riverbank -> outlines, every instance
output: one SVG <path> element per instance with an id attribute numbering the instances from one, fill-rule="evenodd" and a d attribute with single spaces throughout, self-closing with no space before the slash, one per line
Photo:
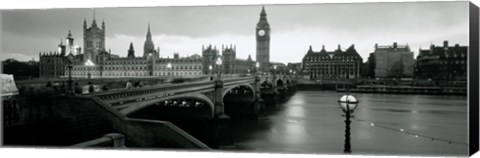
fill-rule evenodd
<path id="1" fill-rule="evenodd" d="M 400 94 L 419 94 L 440 95 L 467 95 L 467 88 L 465 87 L 437 87 L 439 86 L 434 87 L 412 86 L 398 86 L 376 85 L 360 85 L 355 88 L 353 88 L 349 91 L 356 93 L 379 93 Z M 345 88 L 338 88 L 337 91 L 340 92 L 346 92 Z"/>
<path id="2" fill-rule="evenodd" d="M 418 94 L 439 95 L 467 95 L 467 87 L 451 87 L 429 86 L 404 86 L 382 85 L 352 85 L 350 91 L 354 93 L 377 93 L 400 94 Z M 297 89 L 301 91 L 314 91 L 331 90 L 339 92 L 345 92 L 346 90 L 343 85 L 330 84 L 308 83 L 301 83 L 297 85 Z"/>

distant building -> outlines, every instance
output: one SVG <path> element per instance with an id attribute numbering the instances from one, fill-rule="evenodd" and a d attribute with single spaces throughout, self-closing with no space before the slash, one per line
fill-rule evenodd
<path id="1" fill-rule="evenodd" d="M 272 74 L 274 70 L 276 73 L 277 74 L 285 74 L 287 69 L 286 65 L 284 63 L 276 62 L 270 62 L 271 67 L 270 72 L 272 72 Z"/>
<path id="2" fill-rule="evenodd" d="M 368 58 L 366 62 L 365 64 L 364 62 L 364 67 L 362 68 L 363 72 L 362 72 L 364 77 L 367 78 L 375 78 L 375 70 L 376 64 L 375 57 L 374 53 L 370 53 Z"/>
<path id="3" fill-rule="evenodd" d="M 227 44 L 226 48 L 223 44 L 222 46 L 222 65 L 224 70 L 223 71 L 224 74 L 235 74 L 236 72 L 236 46 L 234 46 L 230 45 L 230 48 Z"/>
<path id="4" fill-rule="evenodd" d="M 257 24 L 255 29 L 256 39 L 256 59 L 259 63 L 259 71 L 266 72 L 270 70 L 271 68 L 269 64 L 270 64 L 270 39 L 271 33 L 270 26 L 267 20 L 267 15 L 263 6 L 260 14 L 260 18 Z"/>
<path id="5" fill-rule="evenodd" d="M 306 55 L 305 55 L 303 59 L 303 66 L 304 72 L 308 75 L 310 79 L 352 79 L 360 77 L 360 67 L 362 64 L 362 59 L 356 50 L 353 45 L 344 51 L 341 50 L 340 45 L 338 45 L 338 49 L 331 52 L 327 52 L 323 46 L 321 51 L 317 52 L 313 51 L 311 45 Z"/>
<path id="6" fill-rule="evenodd" d="M 360 76 L 363 78 L 371 78 L 370 75 L 370 71 L 369 69 L 370 65 L 369 61 L 367 61 L 361 64 Z"/>
<path id="7" fill-rule="evenodd" d="M 202 64 L 204 68 L 203 71 L 204 74 L 209 74 L 216 73 L 214 72 L 219 70 L 219 69 L 216 64 L 217 59 L 220 57 L 221 57 L 219 53 L 219 52 L 215 46 L 212 47 L 212 45 L 208 45 L 205 49 L 205 46 L 202 46 L 202 55 L 203 59 Z"/>
<path id="8" fill-rule="evenodd" d="M 415 63 L 413 53 L 410 49 L 408 45 L 399 45 L 398 46 L 396 42 L 392 45 L 382 46 L 375 44 L 375 51 L 370 55 L 369 60 L 370 64 L 374 64 L 370 68 L 374 67 L 374 76 L 382 78 L 389 77 L 413 77 L 413 68 Z"/>
<path id="9" fill-rule="evenodd" d="M 417 61 L 415 67 L 415 73 L 418 78 L 426 79 L 443 80 L 466 80 L 467 74 L 467 56 L 468 46 L 460 46 L 458 43 L 453 46 L 449 46 L 448 41 L 444 41 L 443 46 L 436 46 L 432 44 L 429 49 L 423 50 L 419 48 L 419 53 L 417 57 Z"/>
<path id="10" fill-rule="evenodd" d="M 88 77 L 88 76 L 96 78 L 101 77 L 113 78 L 118 77 L 129 77 L 152 76 L 183 76 L 185 77 L 202 75 L 203 66 L 202 65 L 202 59 L 193 57 L 179 57 L 178 53 L 174 54 L 174 58 L 160 58 L 160 48 L 154 49 L 154 45 L 151 34 L 150 25 L 148 25 L 147 33 L 143 51 L 143 56 L 139 57 L 135 57 L 135 51 L 132 42 L 127 50 L 128 54 L 127 57 L 119 57 L 116 55 L 112 55 L 110 51 L 106 52 L 103 48 L 96 48 L 103 51 L 97 54 L 95 52 L 89 59 L 96 59 L 91 61 L 94 65 L 89 67 L 86 63 L 89 58 L 76 63 L 73 67 L 73 77 Z M 104 32 L 96 31 L 100 34 Z M 102 37 L 100 35 L 92 37 Z M 96 27 L 92 23 L 92 27 Z M 85 55 L 89 56 L 86 52 Z"/>
<path id="11" fill-rule="evenodd" d="M 242 74 L 253 73 L 256 71 L 255 68 L 255 62 L 252 60 L 250 54 L 246 60 L 239 59 L 235 59 L 235 70 L 234 72 L 238 74 Z"/>
<path id="12" fill-rule="evenodd" d="M 210 45 L 206 47 L 202 46 L 203 65 L 204 67 L 203 73 L 206 74 L 219 73 L 220 70 L 222 74 L 245 74 L 253 71 L 254 62 L 249 55 L 247 60 L 236 59 L 236 46 L 232 45 L 228 46 L 222 45 L 221 53 L 215 46 Z M 216 65 L 220 58 L 221 65 Z"/>
<path id="13" fill-rule="evenodd" d="M 301 72 L 303 68 L 302 63 L 300 62 L 298 63 L 289 63 L 287 64 L 287 68 L 289 71 L 288 73 L 291 74 L 296 74 L 301 73 Z M 290 72 L 291 69 L 292 72 Z"/>
<path id="14" fill-rule="evenodd" d="M 61 76 L 65 76 L 67 71 L 67 67 L 72 61 L 67 56 L 75 58 L 82 60 L 84 57 L 78 54 L 81 52 L 81 47 L 80 47 L 74 43 L 74 39 L 72 35 L 70 30 L 65 40 L 66 42 L 66 46 L 62 40 L 58 46 L 58 51 L 52 52 L 39 52 L 39 78 L 57 78 Z"/>
<path id="15" fill-rule="evenodd" d="M 81 48 L 73 45 L 74 39 L 69 31 L 67 38 L 67 46 L 61 42 L 58 48 L 58 52 L 52 52 L 48 53 L 44 52 L 40 52 L 40 77 L 47 78 L 55 78 L 68 76 L 68 66 L 72 65 L 72 77 L 79 78 L 97 78 L 128 77 L 151 76 L 181 76 L 185 77 L 202 75 L 203 66 L 202 65 L 202 58 L 199 58 L 199 55 L 193 55 L 189 57 L 181 57 L 177 54 L 175 58 L 159 58 L 160 49 L 155 50 L 149 26 L 148 29 L 142 57 L 136 57 L 132 42 L 127 50 L 128 54 L 127 57 L 120 57 L 111 53 L 105 49 L 105 24 L 103 21 L 100 29 L 94 19 L 91 26 L 87 28 L 87 23 L 85 20 L 83 25 L 84 37 L 84 49 L 82 55 Z"/>
<path id="16" fill-rule="evenodd" d="M 71 66 L 71 75 L 75 78 L 105 78 L 128 77 L 161 76 L 177 76 L 188 77 L 216 73 L 220 71 L 224 74 L 252 73 L 256 62 L 249 56 L 247 60 L 236 59 L 236 46 L 232 45 L 228 46 L 222 46 L 221 52 L 214 46 L 202 47 L 202 56 L 196 54 L 186 57 L 182 57 L 176 52 L 173 58 L 160 58 L 160 48 L 155 49 L 151 32 L 150 25 L 148 25 L 146 37 L 143 50 L 143 56 L 135 56 L 135 50 L 131 42 L 128 48 L 126 57 L 120 57 L 105 49 L 105 22 L 102 22 L 101 28 L 97 26 L 95 19 L 89 28 L 85 19 L 83 24 L 84 48 L 82 54 L 82 48 L 74 44 L 74 39 L 70 31 L 66 37 L 67 45 L 64 45 L 62 40 L 58 48 L 58 52 L 52 52 L 48 53 L 44 52 L 40 52 L 40 76 L 44 78 L 51 78 L 66 77 L 70 74 L 68 67 Z M 221 59 L 221 65 L 217 65 L 218 59 Z M 262 48 L 263 52 L 266 49 Z"/>

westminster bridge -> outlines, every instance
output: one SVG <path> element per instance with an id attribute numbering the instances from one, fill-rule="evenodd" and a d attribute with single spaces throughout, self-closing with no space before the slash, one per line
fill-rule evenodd
<path id="1" fill-rule="evenodd" d="M 217 148 L 230 148 L 233 144 L 229 123 L 230 117 L 247 118 L 258 118 L 264 115 L 265 106 L 275 106 L 278 101 L 285 100 L 295 92 L 296 80 L 293 76 L 279 75 L 266 75 L 264 76 L 230 77 L 218 77 L 211 79 L 174 84 L 154 85 L 128 89 L 124 88 L 73 95 L 43 94 L 26 96 L 25 99 L 19 99 L 19 116 L 16 121 L 4 127 L 5 134 L 4 145 L 62 146 L 85 147 L 97 147 L 106 146 L 136 148 L 198 148 L 204 149 Z"/>

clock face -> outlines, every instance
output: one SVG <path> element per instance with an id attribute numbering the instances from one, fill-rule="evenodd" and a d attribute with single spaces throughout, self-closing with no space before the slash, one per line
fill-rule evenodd
<path id="1" fill-rule="evenodd" d="M 264 36 L 265 35 L 265 31 L 263 30 L 259 30 L 258 33 L 259 36 Z"/>

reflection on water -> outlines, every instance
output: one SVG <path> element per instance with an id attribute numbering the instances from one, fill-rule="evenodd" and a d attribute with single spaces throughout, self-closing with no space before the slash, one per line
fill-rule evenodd
<path id="1" fill-rule="evenodd" d="M 414 114 L 421 113 L 425 113 L 434 114 L 445 115 L 458 113 L 462 114 L 467 115 L 467 112 L 461 111 L 451 111 L 433 110 L 412 110 L 394 109 L 386 109 L 372 108 L 372 110 L 385 111 L 389 112 L 402 113 L 410 113 Z"/>
<path id="2" fill-rule="evenodd" d="M 464 155 L 468 153 L 467 146 L 460 144 L 468 142 L 467 133 L 467 98 L 460 96 L 405 95 L 381 94 L 353 94 L 361 101 L 354 113 L 355 117 L 351 124 L 351 139 L 353 153 L 362 154 L 431 155 Z M 322 91 L 299 91 L 276 112 L 271 113 L 267 118 L 254 121 L 236 121 L 232 122 L 234 141 L 239 150 L 262 152 L 316 153 L 343 153 L 344 133 L 345 127 L 343 114 L 337 104 L 337 99 L 344 94 L 334 92 Z M 457 144 L 427 139 L 427 137 L 437 138 L 461 143 Z"/>

